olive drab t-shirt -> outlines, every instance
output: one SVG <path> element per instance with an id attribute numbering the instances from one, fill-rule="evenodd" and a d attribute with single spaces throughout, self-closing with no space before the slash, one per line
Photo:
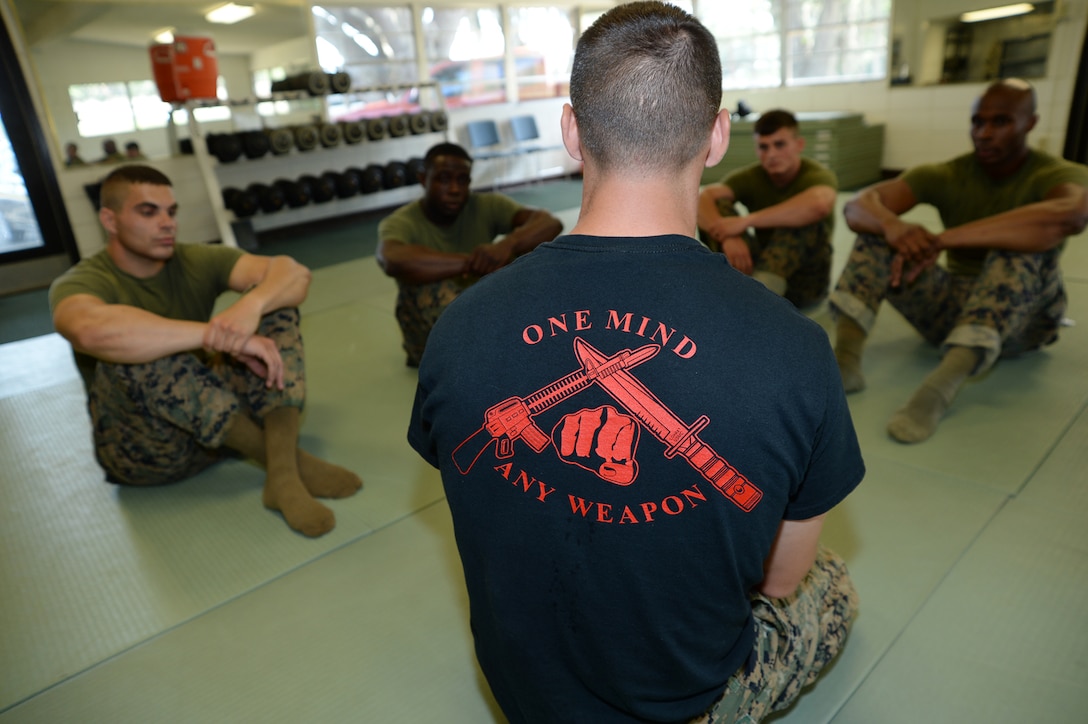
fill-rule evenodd
<path id="1" fill-rule="evenodd" d="M 932 205 L 937 209 L 945 228 L 951 228 L 1044 200 L 1050 190 L 1063 183 L 1074 183 L 1088 187 L 1088 168 L 1032 149 L 1027 160 L 1016 174 L 996 181 L 984 173 L 973 153 L 965 154 L 943 163 L 922 165 L 906 171 L 900 178 L 909 186 L 918 202 Z M 947 253 L 948 269 L 955 274 L 978 275 L 988 249 L 948 249 Z M 1060 254 L 1060 246 L 1051 251 Z"/>
<path id="2" fill-rule="evenodd" d="M 80 262 L 54 281 L 48 294 L 51 311 L 65 298 L 78 294 L 91 294 L 107 303 L 133 306 L 170 319 L 205 322 L 210 318 L 219 295 L 228 290 L 230 275 L 236 263 L 246 253 L 237 248 L 206 244 L 177 244 L 173 256 L 159 273 L 147 279 L 137 278 L 119 269 L 105 250 Z M 96 364 L 95 358 L 76 351 L 76 361 L 85 384 L 89 388 Z"/>
<path id="3" fill-rule="evenodd" d="M 758 211 L 784 202 L 810 188 L 823 185 L 838 190 L 837 178 L 833 172 L 816 161 L 802 156 L 800 170 L 795 178 L 781 189 L 775 186 L 766 172 L 758 162 L 733 172 L 721 182 L 732 191 L 736 201 L 744 205 L 749 212 Z M 824 237 L 830 242 L 834 224 L 834 214 L 830 214 L 820 222 Z M 762 244 L 767 244 L 774 229 L 755 229 L 756 234 Z"/>
<path id="4" fill-rule="evenodd" d="M 502 193 L 470 193 L 468 202 L 454 222 L 448 226 L 439 226 L 430 221 L 424 214 L 421 201 L 415 201 L 399 208 L 379 223 L 378 240 L 393 240 L 415 245 L 442 252 L 468 253 L 479 245 L 492 242 L 497 236 L 507 234 L 513 230 L 513 218 L 524 207 Z M 467 286 L 472 280 L 461 278 L 460 283 Z"/>

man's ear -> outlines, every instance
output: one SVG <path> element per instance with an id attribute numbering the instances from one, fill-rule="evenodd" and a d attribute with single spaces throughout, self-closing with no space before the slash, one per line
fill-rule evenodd
<path id="1" fill-rule="evenodd" d="M 712 127 L 711 142 L 705 163 L 705 167 L 712 167 L 718 164 L 724 156 L 729 145 L 730 135 L 730 112 L 723 108 L 716 117 Z"/>
<path id="2" fill-rule="evenodd" d="M 116 216 L 113 210 L 107 207 L 102 206 L 99 211 L 99 218 L 102 225 L 109 234 L 116 234 Z"/>
<path id="3" fill-rule="evenodd" d="M 567 102 L 563 107 L 561 117 L 561 128 L 563 144 L 571 158 L 580 162 L 584 161 L 576 118 L 575 118 L 572 106 Z"/>

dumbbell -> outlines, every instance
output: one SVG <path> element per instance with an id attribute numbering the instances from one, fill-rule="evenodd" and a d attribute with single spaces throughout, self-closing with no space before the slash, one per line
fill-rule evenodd
<path id="1" fill-rule="evenodd" d="M 428 111 L 421 111 L 410 116 L 409 121 L 409 125 L 411 133 L 417 135 L 427 133 L 431 131 L 431 113 Z"/>
<path id="2" fill-rule="evenodd" d="M 425 168 L 424 159 L 420 157 L 411 157 L 406 163 L 408 172 L 407 185 L 411 185 L 419 183 L 419 179 L 425 172 Z"/>
<path id="3" fill-rule="evenodd" d="M 264 132 L 268 140 L 271 152 L 275 155 L 286 155 L 294 145 L 294 137 L 290 129 L 284 128 L 276 128 L 274 129 L 265 129 Z"/>
<path id="4" fill-rule="evenodd" d="M 337 94 L 346 93 L 351 89 L 351 77 L 347 72 L 339 71 L 340 72 L 331 73 L 327 75 L 328 80 L 329 92 Z"/>
<path id="5" fill-rule="evenodd" d="M 309 194 L 311 201 L 316 204 L 325 203 L 332 200 L 336 195 L 336 188 L 334 183 L 323 176 L 319 177 L 313 175 L 307 174 L 299 177 L 298 182 L 306 188 Z"/>
<path id="6" fill-rule="evenodd" d="M 389 122 L 387 118 L 378 118 L 368 119 L 366 125 L 367 137 L 372 141 L 377 141 L 386 138 L 389 132 Z"/>
<path id="7" fill-rule="evenodd" d="M 407 185 L 408 169 L 407 165 L 399 161 L 390 161 L 385 166 L 383 170 L 383 188 L 388 189 L 398 188 Z"/>
<path id="8" fill-rule="evenodd" d="M 286 204 L 286 199 L 282 190 L 277 187 L 258 182 L 250 184 L 247 188 L 247 191 L 252 192 L 257 200 L 258 206 L 263 213 L 273 213 L 283 208 Z"/>
<path id="9" fill-rule="evenodd" d="M 444 110 L 433 111 L 430 120 L 431 130 L 435 132 L 443 132 L 447 130 L 448 126 L 448 115 Z"/>
<path id="10" fill-rule="evenodd" d="M 408 114 L 403 114 L 394 116 L 388 118 L 388 132 L 390 136 L 395 138 L 404 136 L 409 133 L 410 123 L 410 118 Z"/>
<path id="11" fill-rule="evenodd" d="M 327 123 L 321 124 L 318 128 L 318 135 L 320 143 L 323 147 L 328 148 L 334 147 L 339 145 L 342 139 L 341 129 L 339 125 Z"/>
<path id="12" fill-rule="evenodd" d="M 359 179 L 360 192 L 364 194 L 369 194 L 374 193 L 382 189 L 384 178 L 384 172 L 382 166 L 375 164 L 370 164 L 362 169 L 353 167 L 347 170 L 357 175 Z"/>
<path id="13" fill-rule="evenodd" d="M 254 159 L 262 157 L 270 152 L 270 144 L 268 136 L 262 131 L 247 131 L 239 134 L 243 152 L 247 159 Z"/>
<path id="14" fill-rule="evenodd" d="M 223 188 L 222 195 L 225 207 L 231 211 L 238 219 L 247 218 L 256 214 L 260 208 L 256 194 L 245 190 L 233 187 Z"/>
<path id="15" fill-rule="evenodd" d="M 360 178 L 354 169 L 348 169 L 343 172 L 328 171 L 322 174 L 322 178 L 327 180 L 332 183 L 335 189 L 336 196 L 341 199 L 349 198 L 359 193 L 360 189 Z"/>
<path id="16" fill-rule="evenodd" d="M 319 144 L 319 135 L 317 129 L 311 125 L 299 125 L 292 128 L 294 144 L 297 149 L 303 152 L 313 150 Z"/>
<path id="17" fill-rule="evenodd" d="M 206 140 L 208 152 L 217 158 L 220 163 L 231 163 L 235 161 L 242 155 L 243 149 L 241 143 L 234 133 L 213 133 L 208 135 Z"/>
<path id="18" fill-rule="evenodd" d="M 362 142 L 366 136 L 366 130 L 363 123 L 358 121 L 340 122 L 341 135 L 345 143 L 350 144 L 356 144 Z"/>
<path id="19" fill-rule="evenodd" d="M 300 73 L 272 83 L 270 88 L 273 92 L 296 91 L 304 91 L 313 96 L 329 94 L 329 76 L 320 70 Z"/>
<path id="20" fill-rule="evenodd" d="M 310 201 L 309 190 L 301 184 L 295 181 L 280 178 L 274 181 L 273 186 L 281 191 L 284 197 L 287 206 L 291 208 L 298 208 L 307 205 Z"/>

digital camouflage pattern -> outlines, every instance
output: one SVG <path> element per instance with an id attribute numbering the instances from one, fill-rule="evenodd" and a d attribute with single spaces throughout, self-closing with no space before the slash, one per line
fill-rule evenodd
<path id="1" fill-rule="evenodd" d="M 725 691 L 710 710 L 690 724 L 754 724 L 773 712 L 788 708 L 805 687 L 815 682 L 820 673 L 836 656 L 843 646 L 858 609 L 858 598 L 843 560 L 821 545 L 814 565 L 794 595 L 776 600 L 757 593 L 752 600 L 758 635 L 748 665 L 729 679 Z"/>
<path id="2" fill-rule="evenodd" d="M 751 253 L 754 272 L 768 272 L 787 280 L 785 298 L 799 308 L 812 306 L 827 296 L 830 283 L 832 252 L 831 240 L 825 223 L 821 221 L 807 226 L 792 228 L 778 228 L 769 231 L 767 243 L 763 243 L 758 236 L 748 230 L 743 237 Z M 718 209 L 722 216 L 739 216 L 736 207 L 726 199 L 719 199 Z M 713 251 L 721 251 L 719 244 L 701 231 L 701 238 Z"/>
<path id="3" fill-rule="evenodd" d="M 453 280 L 444 280 L 438 282 L 418 285 L 398 284 L 398 294 L 395 307 L 395 316 L 402 331 L 403 347 L 407 356 L 407 364 L 412 367 L 418 367 L 424 351 L 429 334 L 437 320 L 448 306 L 465 288 L 463 284 Z"/>
<path id="4" fill-rule="evenodd" d="M 930 343 L 947 347 L 953 345 L 978 348 L 983 351 L 983 359 L 974 374 L 987 370 L 999 356 L 1010 357 L 1055 341 L 1067 306 L 1067 300 L 1059 269 L 1060 248 L 1033 254 L 993 250 L 987 254 L 978 277 L 951 274 L 940 266 L 931 266 L 914 281 L 896 288 L 890 288 L 890 271 L 895 252 L 880 235 L 862 234 L 857 238 L 849 259 L 830 299 L 833 311 L 851 317 L 867 332 L 872 329 L 881 301 L 885 299 Z"/>
<path id="5" fill-rule="evenodd" d="M 305 396 L 304 359 L 298 310 L 290 307 L 264 316 L 257 333 L 275 341 L 284 362 L 284 391 L 265 388 L 264 380 L 230 356 L 217 354 L 208 359 L 201 351 L 175 354 L 144 364 L 98 363 L 88 395 L 97 457 L 110 482 L 134 485 L 150 485 L 174 482 L 190 476 L 233 453 L 220 447 L 235 415 L 241 413 L 260 421 L 270 410 L 287 406 L 302 407 Z"/>

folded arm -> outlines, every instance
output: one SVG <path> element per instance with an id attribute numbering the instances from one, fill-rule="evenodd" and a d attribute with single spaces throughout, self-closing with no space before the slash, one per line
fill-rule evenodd
<path id="1" fill-rule="evenodd" d="M 234 264 L 228 283 L 231 290 L 243 293 L 240 298 L 209 321 L 202 343 L 203 348 L 239 356 L 248 339 L 255 334 L 264 315 L 279 309 L 298 306 L 306 298 L 311 277 L 309 269 L 287 256 L 268 257 L 246 253 Z"/>
<path id="2" fill-rule="evenodd" d="M 509 234 L 492 244 L 485 244 L 478 247 L 469 255 L 467 266 L 470 273 L 480 276 L 490 273 L 507 264 L 518 256 L 533 250 L 540 244 L 553 239 L 562 231 L 562 224 L 559 219 L 549 212 L 541 209 L 521 208 L 515 214 L 511 224 L 513 228 Z"/>
<path id="3" fill-rule="evenodd" d="M 1066 237 L 1080 233 L 1088 223 L 1088 188 L 1072 183 L 1065 183 L 1052 188 L 1044 200 L 946 230 L 938 235 L 939 248 L 992 248 L 1024 253 L 1035 253 L 1049 250 L 1063 241 Z"/>
<path id="4" fill-rule="evenodd" d="M 807 189 L 778 204 L 748 214 L 745 218 L 748 227 L 757 229 L 774 228 L 797 228 L 813 224 L 826 218 L 833 213 L 837 195 L 835 189 L 826 185 L 818 185 Z"/>
<path id="5" fill-rule="evenodd" d="M 388 276 L 408 284 L 420 284 L 431 283 L 462 276 L 467 273 L 467 262 L 469 255 L 465 253 L 443 252 L 393 239 L 382 239 L 377 249 L 376 257 L 379 265 Z"/>

